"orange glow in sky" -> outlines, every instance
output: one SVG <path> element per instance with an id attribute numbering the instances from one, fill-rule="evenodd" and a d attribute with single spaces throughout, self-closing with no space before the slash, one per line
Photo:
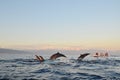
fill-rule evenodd
<path id="1" fill-rule="evenodd" d="M 120 50 L 120 0 L 92 0 L 94 1 L 88 0 L 76 0 L 78 1 L 70 0 L 40 0 L 35 1 L 33 0 L 25 0 L 27 1 L 19 0 L 11 1 L 1 0 L 0 3 L 0 47 L 2 48 L 23 49 L 53 49 L 76 50 L 87 49 L 105 49 L 116 50 Z"/>

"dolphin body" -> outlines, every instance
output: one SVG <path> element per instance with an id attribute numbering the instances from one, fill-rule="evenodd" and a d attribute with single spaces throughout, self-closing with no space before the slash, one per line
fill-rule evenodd
<path id="1" fill-rule="evenodd" d="M 52 55 L 50 58 L 50 60 L 55 60 L 57 58 L 62 57 L 66 57 L 66 56 L 58 52 L 57 53 Z"/>
<path id="2" fill-rule="evenodd" d="M 45 61 L 43 57 L 41 56 L 39 56 L 35 55 L 37 60 L 41 62 Z"/>
<path id="3" fill-rule="evenodd" d="M 88 55 L 90 55 L 90 53 L 83 53 L 85 54 L 81 54 L 78 58 L 77 60 L 80 61 Z"/>

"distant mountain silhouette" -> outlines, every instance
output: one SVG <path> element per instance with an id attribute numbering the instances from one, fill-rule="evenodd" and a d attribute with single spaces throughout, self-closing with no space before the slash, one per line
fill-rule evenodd
<path id="1" fill-rule="evenodd" d="M 29 53 L 29 52 L 21 50 L 16 50 L 10 49 L 0 48 L 0 53 Z"/>

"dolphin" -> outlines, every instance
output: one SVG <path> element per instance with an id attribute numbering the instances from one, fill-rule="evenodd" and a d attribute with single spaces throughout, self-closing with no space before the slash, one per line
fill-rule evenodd
<path id="1" fill-rule="evenodd" d="M 55 60 L 57 58 L 62 57 L 66 57 L 66 56 L 58 52 L 54 54 L 50 57 L 50 60 Z"/>
<path id="2" fill-rule="evenodd" d="M 37 60 L 41 62 L 45 61 L 43 57 L 41 56 L 39 56 L 35 55 Z"/>
<path id="3" fill-rule="evenodd" d="M 77 60 L 80 61 L 86 57 L 88 55 L 90 55 L 90 53 L 83 53 L 85 54 L 81 54 L 78 58 Z"/>

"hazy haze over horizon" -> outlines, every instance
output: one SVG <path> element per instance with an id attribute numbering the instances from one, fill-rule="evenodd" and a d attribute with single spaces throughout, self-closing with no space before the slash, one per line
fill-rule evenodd
<path id="1" fill-rule="evenodd" d="M 33 49 L 31 50 L 38 49 L 58 49 L 71 50 L 92 49 L 97 49 L 116 50 L 120 50 L 120 1 L 118 0 L 1 0 L 0 3 L 0 47 L 2 48 L 23 49 Z"/>

